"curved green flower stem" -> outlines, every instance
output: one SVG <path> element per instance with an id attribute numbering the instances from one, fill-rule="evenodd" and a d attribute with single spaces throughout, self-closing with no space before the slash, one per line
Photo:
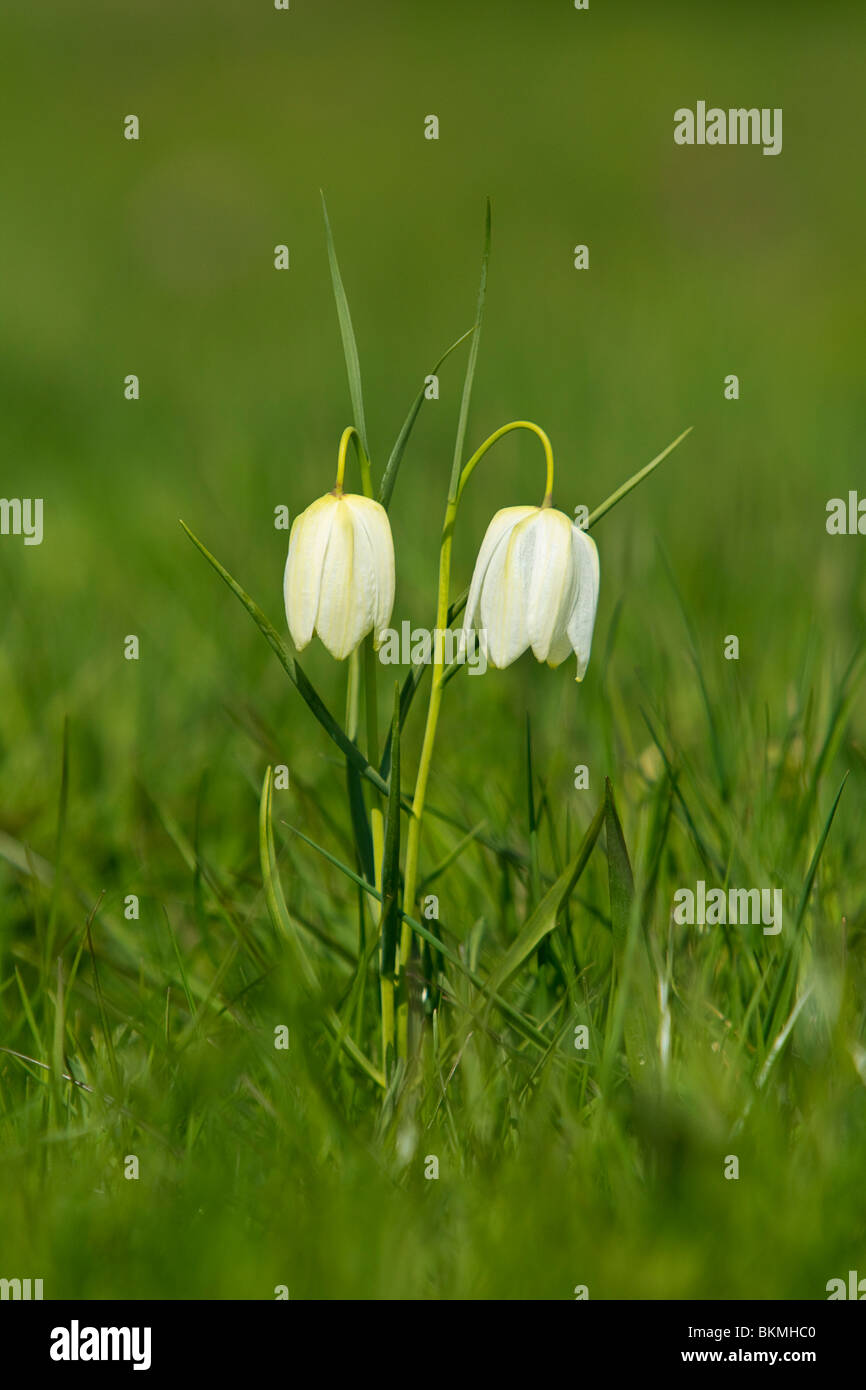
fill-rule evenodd
<path id="1" fill-rule="evenodd" d="M 347 454 L 349 442 L 354 441 L 361 477 L 363 495 L 372 498 L 373 494 L 371 472 L 371 465 L 358 430 L 353 426 L 348 426 L 342 433 L 338 449 L 337 475 L 334 491 L 338 496 L 343 492 L 343 488 Z"/>
<path id="2" fill-rule="evenodd" d="M 554 472 L 554 465 L 552 447 L 546 432 L 532 422 L 520 420 L 508 423 L 493 433 L 471 457 L 461 471 L 455 495 L 453 500 L 455 512 L 469 478 L 480 460 L 490 447 L 506 434 L 518 428 L 527 429 L 536 434 L 544 448 L 547 466 L 545 496 L 542 505 L 549 505 L 552 499 Z M 446 527 L 448 519 L 446 512 Z"/>
<path id="3" fill-rule="evenodd" d="M 404 912 L 413 914 L 417 881 L 421 828 L 445 677 L 444 664 L 444 643 L 434 641 L 431 688 L 424 734 L 408 830 L 403 896 Z M 465 487 L 475 468 L 487 451 L 506 434 L 515 429 L 527 429 L 536 434 L 544 447 L 547 467 L 546 489 L 543 505 L 550 505 L 552 494 L 554 469 L 552 448 L 547 434 L 532 422 L 520 420 L 508 423 L 493 433 L 470 458 L 460 473 L 456 485 L 451 488 L 444 520 L 440 548 L 436 629 L 443 632 L 448 626 L 450 576 L 453 533 L 458 509 Z M 403 920 L 398 964 L 400 993 L 397 1020 L 397 1056 L 408 1056 L 408 998 L 404 970 L 410 954 L 412 928 Z"/>

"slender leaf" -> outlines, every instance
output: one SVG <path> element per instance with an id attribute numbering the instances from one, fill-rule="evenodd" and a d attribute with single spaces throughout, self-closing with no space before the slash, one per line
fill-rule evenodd
<path id="1" fill-rule="evenodd" d="M 418 892 L 419 896 L 455 862 L 470 845 L 479 841 L 479 837 L 486 825 L 486 820 L 482 820 L 474 827 L 467 831 L 452 849 L 434 867 L 420 882 L 418 886 Z"/>
<path id="2" fill-rule="evenodd" d="M 416 420 L 425 399 L 425 386 L 422 386 L 411 407 L 393 448 L 385 469 L 380 486 L 378 500 L 385 509 L 389 508 L 403 455 Z M 451 353 L 475 331 L 474 326 L 456 340 L 442 355 L 433 367 L 431 375 L 435 375 Z"/>
<path id="3" fill-rule="evenodd" d="M 328 256 L 346 366 L 355 424 L 361 439 L 364 450 L 369 455 L 358 352 L 348 303 L 339 267 L 324 194 L 321 192 L 322 205 L 326 232 Z"/>
<path id="4" fill-rule="evenodd" d="M 605 818 L 612 931 L 615 953 L 620 965 L 624 959 L 634 901 L 634 880 L 629 858 L 609 779 L 605 779 Z"/>
<path id="5" fill-rule="evenodd" d="M 54 860 L 54 873 L 47 926 L 45 936 L 45 964 L 52 958 L 62 879 L 62 861 L 68 805 L 69 777 L 69 733 L 68 716 L 63 723 L 61 770 L 61 778 Z"/>
<path id="6" fill-rule="evenodd" d="M 805 915 L 808 902 L 823 852 L 849 775 L 846 771 L 827 817 L 819 840 L 811 860 L 797 910 L 795 921 L 795 928 L 799 927 Z"/>
<path id="7" fill-rule="evenodd" d="M 658 466 L 687 436 L 691 431 L 693 427 L 689 427 L 648 464 L 633 475 L 590 514 L 585 525 L 585 529 L 589 529 L 641 482 L 651 474 Z"/>
<path id="8" fill-rule="evenodd" d="M 347 760 L 346 764 L 347 786 L 351 821 L 355 845 L 361 870 L 368 882 L 374 882 L 373 840 L 365 803 L 361 777 L 355 764 Z"/>
<path id="9" fill-rule="evenodd" d="M 576 854 L 570 863 L 541 900 L 526 922 L 498 965 L 488 977 L 485 987 L 490 994 L 496 994 L 508 981 L 545 938 L 555 927 L 558 917 L 585 868 L 600 833 L 605 816 L 605 803 L 602 802 L 595 814 Z"/>
<path id="10" fill-rule="evenodd" d="M 381 793 L 388 794 L 388 784 L 367 761 L 356 744 L 348 736 L 321 699 L 299 664 L 288 650 L 275 629 L 258 606 L 218 560 L 208 550 L 185 523 L 181 520 L 180 524 L 189 538 L 247 610 L 266 639 L 289 677 L 315 717 L 347 759 L 356 766 L 360 774 L 373 784 Z"/>
<path id="11" fill-rule="evenodd" d="M 457 496 L 463 461 L 463 454 L 470 402 L 478 354 L 486 295 L 491 235 L 491 209 L 489 197 L 486 203 L 484 238 L 481 273 L 472 343 L 470 348 L 461 401 L 449 489 L 449 501 L 453 501 Z"/>
<path id="12" fill-rule="evenodd" d="M 399 921 L 400 863 L 400 732 L 399 728 L 400 708 L 400 687 L 395 683 L 394 710 L 392 724 L 390 790 L 385 836 L 382 881 L 381 935 L 381 974 L 388 978 L 394 977 L 396 968 L 396 950 Z"/>
<path id="13" fill-rule="evenodd" d="M 401 732 L 404 726 L 415 695 L 429 667 L 429 663 L 414 663 L 405 677 L 401 691 L 400 726 Z M 465 607 L 468 597 L 468 590 L 464 590 L 449 606 L 447 623 L 449 627 Z M 387 779 L 390 763 L 390 730 L 389 730 L 380 767 L 380 775 Z M 458 663 L 454 662 L 451 670 L 459 668 Z"/>
<path id="14" fill-rule="evenodd" d="M 269 766 L 264 777 L 260 801 L 259 832 L 260 859 L 265 897 L 272 923 L 279 936 L 290 944 L 308 990 L 318 992 L 318 981 L 287 907 L 277 869 L 272 824 L 273 769 Z M 325 1010 L 325 1021 L 340 1045 L 363 1072 L 381 1088 L 385 1087 L 385 1076 L 374 1066 L 346 1032 L 333 1008 Z"/>
<path id="15" fill-rule="evenodd" d="M 765 1018 L 763 1034 L 765 1043 L 769 1043 L 769 1038 L 778 1025 L 777 1021 L 789 1008 L 796 985 L 795 963 L 802 935 L 802 927 L 815 878 L 849 773 L 846 772 L 836 794 L 810 862 L 796 912 L 793 932 L 789 939 L 780 964 Z"/>
<path id="16" fill-rule="evenodd" d="M 636 901 L 633 875 L 621 824 L 617 813 L 610 781 L 605 779 L 605 822 L 612 932 L 616 967 L 613 980 L 617 985 L 613 1015 L 609 1023 L 605 1045 L 604 1074 L 607 1078 L 612 1057 L 620 1036 L 624 1036 L 626 1055 L 633 1081 L 637 1078 L 650 1057 L 648 1024 L 645 1004 L 644 977 L 638 973 L 637 940 L 640 924 Z"/>
<path id="17" fill-rule="evenodd" d="M 490 995 L 489 983 L 480 978 L 476 972 L 467 965 L 460 955 L 419 922 L 404 911 L 400 911 L 400 920 L 407 923 L 413 932 L 437 951 L 479 990 Z M 544 1051 L 549 1046 L 549 1039 L 522 1015 L 520 1011 L 499 995 L 491 995 L 492 1002 L 519 1033 Z M 381 899 L 382 895 L 370 887 L 349 867 L 294 826 L 287 826 L 301 840 L 323 857 L 354 883 L 361 886 L 370 895 Z"/>

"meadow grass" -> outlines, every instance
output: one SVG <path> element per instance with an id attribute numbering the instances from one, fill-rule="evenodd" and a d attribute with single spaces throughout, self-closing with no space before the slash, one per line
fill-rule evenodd
<path id="1" fill-rule="evenodd" d="M 367 750 L 327 707 L 271 621 L 187 526 L 187 535 L 252 618 L 333 753 L 316 787 L 287 767 L 263 713 L 247 709 L 240 722 L 263 776 L 256 818 L 252 784 L 246 814 L 258 824 L 258 860 L 226 873 L 201 834 L 210 794 L 203 776 L 191 832 L 142 785 L 133 820 L 157 829 L 174 890 L 109 904 L 78 878 L 68 819 L 71 782 L 68 726 L 64 723 L 56 831 L 46 856 L 4 831 L 0 852 L 18 874 L 21 920 L 3 978 L 3 1154 L 18 1200 L 9 1215 L 4 1259 L 39 1271 L 58 1295 L 267 1297 L 283 1286 L 295 1297 L 565 1297 L 580 1287 L 597 1297 L 818 1296 L 824 1269 L 847 1268 L 863 1230 L 849 1226 L 864 1138 L 863 916 L 848 918 L 845 864 L 855 851 L 835 822 L 849 774 L 832 790 L 849 745 L 849 716 L 866 664 L 862 646 L 836 680 L 809 680 L 758 723 L 748 702 L 706 671 L 684 601 L 682 615 L 700 724 L 691 740 L 680 737 L 676 701 L 647 689 L 639 711 L 645 730 L 640 751 L 614 688 L 615 626 L 593 671 L 602 689 L 617 787 L 593 771 L 571 794 L 542 773 L 528 710 L 515 790 L 460 779 L 473 724 L 464 716 L 443 777 L 424 736 L 433 783 L 421 867 L 410 891 L 401 874 L 402 820 L 420 829 L 419 808 L 402 785 L 403 746 L 416 698 L 430 684 L 460 702 L 459 669 L 412 667 L 396 687 L 391 727 L 379 765 L 375 657 L 365 689 Z M 770 885 L 786 905 L 783 930 L 766 934 L 761 923 L 686 924 L 672 910 L 676 893 L 700 878 L 711 886 Z M 487 272 L 487 248 L 442 541 L 450 551 Z M 364 420 L 357 349 L 329 230 L 332 270 L 356 419 Z M 594 525 L 668 457 L 669 448 L 592 511 Z M 392 489 L 421 401 L 416 400 L 385 470 Z M 437 621 L 458 620 L 462 599 L 449 606 L 447 571 Z M 405 1019 L 402 1040 L 394 1034 L 394 987 Z M 759 1257 L 769 1228 L 783 1256 Z M 46 1191 L 54 1194 L 50 1224 L 38 1217 Z M 828 1200 L 846 1216 L 827 1220 Z"/>
<path id="2" fill-rule="evenodd" d="M 817 45 L 808 10 L 748 19 L 748 40 L 656 16 L 633 33 L 638 61 L 600 21 L 592 58 L 545 25 L 500 15 L 490 52 L 521 73 L 519 104 L 475 71 L 472 19 L 447 6 L 449 46 L 402 19 L 355 80 L 361 20 L 347 17 L 338 43 L 325 17 L 304 17 L 289 55 L 219 5 L 204 37 L 178 12 L 172 59 L 149 67 L 124 19 L 94 21 L 86 103 L 65 48 L 76 35 L 61 17 L 37 45 L 25 7 L 8 22 L 4 78 L 21 120 L 21 178 L 0 232 L 7 277 L 0 344 L 4 495 L 46 496 L 46 544 L 0 543 L 0 1277 L 42 1277 L 47 1297 L 270 1298 L 284 1284 L 293 1298 L 571 1298 L 580 1284 L 595 1298 L 824 1297 L 827 1280 L 866 1265 L 866 1155 L 863 544 L 823 532 L 826 497 L 845 494 L 860 438 L 854 280 L 862 248 L 845 198 L 846 142 L 826 150 L 807 134 L 815 102 L 847 110 L 838 53 L 858 43 L 856 18 Z M 363 807 L 386 813 L 391 765 L 339 747 L 300 695 L 279 598 L 286 535 L 272 528 L 277 503 L 296 512 L 331 485 L 338 432 L 354 419 L 390 504 L 399 557 L 396 621 L 434 622 L 437 554 L 468 355 L 479 352 L 462 459 L 507 418 L 537 417 L 557 447 L 557 505 L 596 507 L 691 423 L 691 437 L 595 527 L 603 582 L 594 652 L 584 683 L 524 659 L 479 681 L 458 671 L 445 687 L 418 862 L 418 893 L 439 897 L 439 922 L 412 914 L 411 1063 L 383 1058 L 376 895 L 365 886 Z M 662 161 L 647 112 L 702 59 L 720 84 L 743 80 L 771 53 L 791 136 L 780 160 L 686 166 Z M 466 492 L 455 537 L 451 602 L 463 593 L 482 531 L 496 507 L 537 498 L 537 441 L 505 439 Z M 784 928 L 678 926 L 671 914 L 676 891 L 707 885 L 782 888 Z M 419 175 L 402 113 L 448 56 L 454 121 L 478 143 L 446 141 Z M 317 202 L 324 177 L 360 349 L 365 412 L 346 383 Z M 472 319 L 480 170 L 493 194 L 495 226 L 484 334 L 460 341 Z M 399 744 L 404 828 L 419 760 L 430 673 L 421 671 Z M 342 729 L 348 673 L 313 644 L 302 670 Z M 133 102 L 160 113 L 135 152 L 102 127 Z M 177 524 L 179 516 L 256 607 L 269 642 Z M 604 141 L 577 140 L 576 90 L 592 109 L 613 102 Z M 250 65 L 249 102 L 229 115 L 219 101 L 240 53 Z M 287 91 L 322 117 L 304 143 L 284 109 Z M 290 238 L 294 268 L 276 290 L 269 249 Z M 383 755 L 394 691 L 380 670 L 378 741 Z M 578 282 L 567 250 L 589 236 L 594 273 Z M 135 407 L 122 402 L 122 374 L 139 369 L 145 390 Z M 441 367 L 441 401 L 419 401 L 420 380 Z M 58 199 L 68 211 L 61 258 L 50 240 Z M 50 88 L 68 114 L 61 134 L 40 96 Z M 737 367 L 743 399 L 724 403 L 722 377 Z M 124 634 L 140 634 L 141 661 L 123 661 Z M 727 633 L 740 635 L 740 660 L 723 659 Z M 809 259 L 832 225 L 833 257 Z M 289 790 L 275 788 L 272 768 L 289 766 Z"/>

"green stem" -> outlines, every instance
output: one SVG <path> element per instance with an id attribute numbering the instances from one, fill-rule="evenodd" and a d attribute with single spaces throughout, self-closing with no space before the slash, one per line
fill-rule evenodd
<path id="1" fill-rule="evenodd" d="M 357 740 L 360 683 L 359 670 L 358 650 L 356 649 L 349 655 L 345 726 L 347 735 L 353 742 Z"/>
<path id="2" fill-rule="evenodd" d="M 444 684 L 444 642 L 434 640 L 432 678 L 425 728 L 409 823 L 404 880 L 404 912 L 413 914 L 417 883 L 421 829 Z M 550 505 L 553 485 L 553 455 L 549 438 L 542 429 L 529 421 L 514 421 L 503 426 L 492 434 L 470 458 L 451 487 L 444 520 L 440 548 L 436 629 L 443 632 L 447 630 L 453 533 L 458 509 L 465 487 L 475 468 L 487 451 L 506 434 L 518 428 L 526 428 L 537 435 L 545 450 L 547 473 L 544 505 Z M 397 1055 L 405 1057 L 408 1053 L 408 1002 L 405 972 L 411 946 L 411 929 L 404 920 L 402 927 L 398 967 L 400 972 L 401 992 L 397 1020 Z"/>
<path id="3" fill-rule="evenodd" d="M 363 642 L 364 684 L 367 754 L 368 764 L 378 767 L 378 710 L 376 657 L 371 634 Z M 362 491 L 365 497 L 373 498 L 371 466 L 360 432 L 352 425 L 342 432 L 338 450 L 337 476 L 334 491 L 338 497 L 342 495 L 349 442 L 354 440 L 361 476 Z M 383 1070 L 387 1073 L 389 1062 L 389 1048 L 393 1056 L 394 1032 L 394 982 L 383 977 L 381 983 Z M 360 682 L 358 648 L 350 656 L 349 684 L 347 696 L 347 733 L 352 740 L 356 741 L 358 720 L 358 701 Z M 377 864 L 376 872 L 381 874 L 381 864 Z"/>
<path id="4" fill-rule="evenodd" d="M 395 991 L 393 979 L 382 975 L 380 979 L 380 989 L 382 1024 L 382 1071 L 386 1078 L 390 1077 L 394 1053 L 395 1031 Z"/>
<path id="5" fill-rule="evenodd" d="M 365 704 L 367 743 L 367 760 L 370 765 L 378 767 L 378 718 L 377 673 L 377 659 L 373 646 L 372 634 L 366 638 L 363 645 L 364 658 Z"/>
<path id="6" fill-rule="evenodd" d="M 520 428 L 527 429 L 536 434 L 544 447 L 547 469 L 545 495 L 542 505 L 549 506 L 552 499 L 554 468 L 552 447 L 546 432 L 532 422 L 519 420 L 506 424 L 492 434 L 471 457 L 461 471 L 453 499 L 456 513 L 456 507 L 459 503 L 466 485 L 477 464 L 492 445 L 509 432 Z"/>
<path id="7" fill-rule="evenodd" d="M 370 462 L 365 450 L 360 433 L 354 426 L 348 426 L 342 433 L 338 449 L 337 475 L 334 491 L 338 496 L 343 492 L 347 450 L 350 441 L 354 441 L 361 474 L 362 489 L 364 496 L 372 498 L 373 494 Z"/>
<path id="8" fill-rule="evenodd" d="M 368 762 L 374 766 L 378 765 L 378 728 L 377 705 L 376 659 L 371 636 L 364 641 L 364 676 L 367 753 Z M 342 433 L 338 449 L 337 473 L 334 493 L 339 497 L 343 491 L 348 447 L 350 441 L 354 441 L 360 469 L 363 494 L 369 498 L 373 497 L 371 466 L 359 431 L 353 426 L 348 426 Z M 356 654 L 352 653 L 349 681 L 349 695 L 347 699 L 347 722 L 349 717 L 348 699 L 355 697 L 353 728 L 350 737 L 354 740 L 357 733 L 357 675 Z"/>

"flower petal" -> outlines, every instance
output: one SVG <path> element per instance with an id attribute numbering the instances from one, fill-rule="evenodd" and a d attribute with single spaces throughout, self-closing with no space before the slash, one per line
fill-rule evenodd
<path id="1" fill-rule="evenodd" d="M 520 520 L 536 512 L 537 508 L 529 506 L 515 506 L 499 510 L 491 520 L 484 537 L 474 569 L 464 616 L 464 628 L 468 633 L 476 624 L 482 587 L 492 556 L 499 542 Z"/>
<path id="2" fill-rule="evenodd" d="M 574 559 L 572 539 L 572 521 L 568 516 L 551 508 L 544 508 L 526 528 L 522 543 L 527 550 L 532 547 L 525 566 L 529 578 L 526 596 L 528 637 L 536 659 L 543 662 L 550 660 L 553 647 L 559 653 L 562 649 L 562 639 L 567 637 L 567 625 L 577 594 L 577 570 Z"/>
<path id="3" fill-rule="evenodd" d="M 595 543 L 585 531 L 574 525 L 572 538 L 574 547 L 575 565 L 578 575 L 578 590 L 575 604 L 568 622 L 567 631 L 577 658 L 577 680 L 582 680 L 589 662 L 599 592 L 600 576 L 598 553 Z"/>
<path id="4" fill-rule="evenodd" d="M 384 629 L 388 627 L 393 609 L 395 592 L 395 563 L 393 539 L 388 516 L 383 506 L 374 500 L 358 495 L 346 495 L 344 500 L 350 508 L 356 528 L 362 528 L 366 535 L 372 553 L 375 584 L 375 597 L 373 621 L 374 644 L 378 647 Z"/>
<path id="5" fill-rule="evenodd" d="M 529 580 L 528 566 L 532 557 L 532 545 L 525 545 L 525 532 L 532 524 L 539 509 L 529 508 L 510 530 L 501 533 L 493 552 L 481 587 L 480 608 L 483 629 L 487 635 L 488 654 L 491 664 L 500 669 L 507 667 L 525 651 L 529 644 L 526 620 L 526 597 Z"/>
<path id="6" fill-rule="evenodd" d="M 323 562 L 336 512 L 337 500 L 332 494 L 318 499 L 295 518 L 291 529 L 284 578 L 284 599 L 288 627 L 295 647 L 300 651 L 308 645 L 313 634 L 320 597 Z"/>
<path id="7" fill-rule="evenodd" d="M 337 509 L 324 559 L 319 604 L 316 620 L 316 630 L 324 645 L 335 659 L 342 660 L 352 652 L 372 627 L 375 608 L 375 575 L 372 548 L 363 527 L 358 527 L 344 496 L 337 500 Z"/>

